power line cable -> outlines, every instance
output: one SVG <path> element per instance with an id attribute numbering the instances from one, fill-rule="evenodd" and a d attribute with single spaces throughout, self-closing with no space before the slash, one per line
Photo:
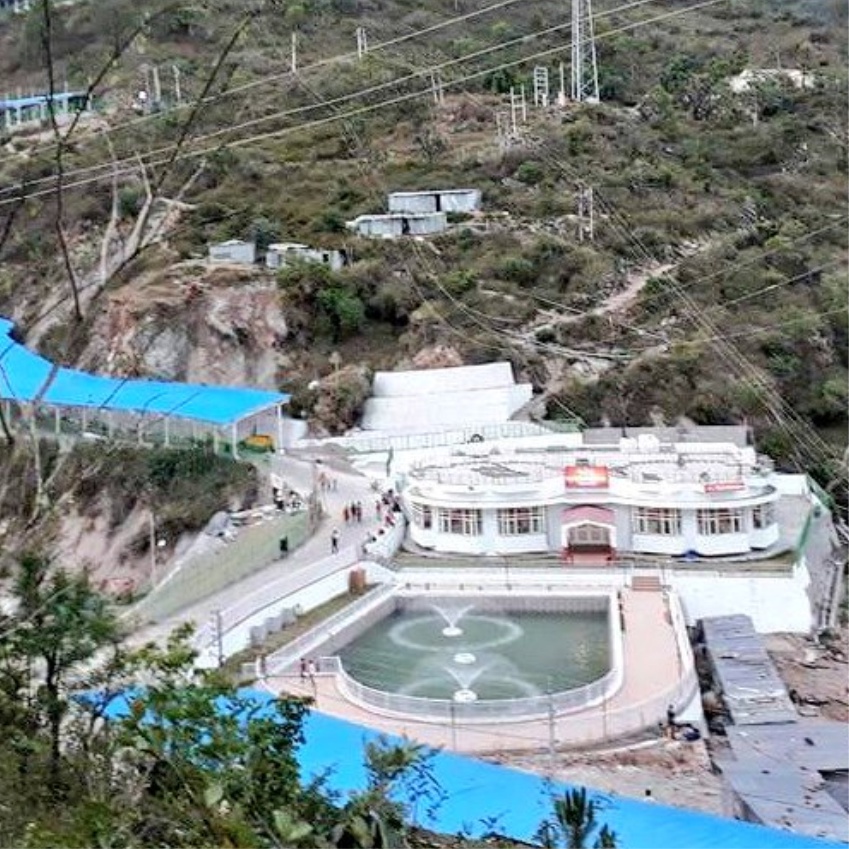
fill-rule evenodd
<path id="1" fill-rule="evenodd" d="M 442 61 L 424 69 L 417 70 L 403 77 L 382 82 L 354 92 L 316 103 L 287 109 L 225 127 L 208 134 L 194 137 L 193 142 L 203 141 L 222 136 L 272 120 L 299 115 L 325 107 L 329 108 L 421 78 L 455 65 L 511 47 L 524 44 L 531 40 L 571 27 L 571 21 L 555 25 L 484 48 L 462 56 Z M 172 150 L 171 144 L 146 153 L 142 156 L 134 155 L 121 160 L 69 170 L 66 174 L 78 174 L 102 170 L 129 163 L 136 163 Z M 636 0 L 607 12 L 600 13 L 595 17 L 602 17 L 651 3 L 658 0 Z M 30 185 L 37 185 L 51 180 L 49 176 L 28 181 Z M 304 74 L 287 72 L 287 76 L 292 76 L 302 82 Z M 184 108 L 205 103 L 203 98 L 194 104 L 187 104 Z M 0 189 L 0 195 L 13 189 Z"/>
<path id="2" fill-rule="evenodd" d="M 411 92 L 372 104 L 363 105 L 344 113 L 311 120 L 298 125 L 265 132 L 227 142 L 219 147 L 183 150 L 175 159 L 180 160 L 200 156 L 206 156 L 224 149 L 232 149 L 322 126 L 411 101 L 419 98 L 432 96 L 432 86 Z M 137 173 L 140 157 L 132 157 L 102 166 L 90 166 L 80 169 L 71 169 L 66 172 L 67 176 L 88 172 L 94 168 L 113 169 L 98 175 L 66 183 L 64 189 L 75 188 L 123 175 Z M 443 87 L 452 87 L 547 56 L 563 52 L 570 47 L 567 43 L 483 69 L 443 82 Z M 716 5 L 726 0 L 702 0 L 683 9 L 678 9 L 608 30 L 596 36 L 597 40 L 630 31 L 642 26 L 682 15 L 695 10 Z M 14 199 L 0 199 L 0 206 L 18 203 L 22 200 L 52 194 L 56 187 L 33 192 L 21 193 Z M 167 164 L 169 159 L 151 161 L 141 158 L 149 168 Z M 410 77 L 421 77 L 439 68 L 430 68 Z M 206 140 L 207 136 L 200 136 L 192 139 L 192 143 Z M 328 101 L 309 108 L 317 109 L 332 103 Z M 485 52 L 503 49 L 503 44 L 493 48 L 487 48 Z M 115 168 L 115 165 L 129 165 L 133 163 L 132 167 Z M 523 42 L 537 35 L 522 37 Z M 239 129 L 237 125 L 227 132 Z M 36 181 L 29 181 L 27 185 L 32 185 Z M 49 177 L 40 180 L 49 182 Z"/>

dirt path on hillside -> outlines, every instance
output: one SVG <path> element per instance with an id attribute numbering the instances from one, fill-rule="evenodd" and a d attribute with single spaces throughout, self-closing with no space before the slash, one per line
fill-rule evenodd
<path id="1" fill-rule="evenodd" d="M 802 715 L 822 717 L 843 722 L 849 721 L 849 685 L 847 659 L 849 655 L 849 636 L 846 629 L 839 629 L 826 646 L 820 646 L 804 635 L 786 633 L 772 634 L 765 636 L 767 650 L 788 690 L 795 691 L 797 708 Z"/>
<path id="2" fill-rule="evenodd" d="M 715 814 L 722 814 L 721 779 L 711 771 L 710 759 L 704 742 L 659 741 L 647 747 L 608 752 L 574 753 L 557 753 L 554 762 L 553 779 L 585 786 L 605 792 L 645 801 L 647 789 L 651 791 L 651 798 L 658 803 Z M 497 762 L 536 774 L 551 775 L 551 758 L 546 754 L 509 754 L 498 755 Z"/>

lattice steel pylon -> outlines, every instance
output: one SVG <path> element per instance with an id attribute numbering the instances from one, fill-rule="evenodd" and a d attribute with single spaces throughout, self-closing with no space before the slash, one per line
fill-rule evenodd
<path id="1" fill-rule="evenodd" d="M 599 103 L 598 75 L 592 12 L 592 0 L 572 0 L 571 90 L 572 100 L 580 102 Z"/>

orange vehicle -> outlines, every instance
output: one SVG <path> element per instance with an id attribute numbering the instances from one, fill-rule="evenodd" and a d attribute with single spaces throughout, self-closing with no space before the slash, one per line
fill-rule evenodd
<path id="1" fill-rule="evenodd" d="M 266 434 L 255 434 L 246 438 L 241 444 L 245 449 L 257 452 L 274 452 L 274 443 L 272 437 Z"/>

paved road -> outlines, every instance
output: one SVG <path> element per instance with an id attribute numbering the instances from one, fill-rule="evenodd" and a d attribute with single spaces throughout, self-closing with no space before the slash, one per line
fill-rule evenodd
<path id="1" fill-rule="evenodd" d="M 275 458 L 274 472 L 281 475 L 289 487 L 301 492 L 309 492 L 312 488 L 315 469 L 323 471 L 336 481 L 336 488 L 321 494 L 325 515 L 313 536 L 286 558 L 276 561 L 265 568 L 205 599 L 201 600 L 161 623 L 140 629 L 133 637 L 133 643 L 163 639 L 179 624 L 192 621 L 200 628 L 210 621 L 214 611 L 231 609 L 251 594 L 261 594 L 271 581 L 277 580 L 284 574 L 292 577 L 292 592 L 318 577 L 313 566 L 331 555 L 331 533 L 335 527 L 340 532 L 339 551 L 362 544 L 370 530 L 375 529 L 375 496 L 369 479 L 360 474 L 323 463 L 316 466 L 309 460 L 286 456 Z M 343 506 L 359 500 L 363 506 L 363 520 L 361 524 L 343 522 Z"/>

